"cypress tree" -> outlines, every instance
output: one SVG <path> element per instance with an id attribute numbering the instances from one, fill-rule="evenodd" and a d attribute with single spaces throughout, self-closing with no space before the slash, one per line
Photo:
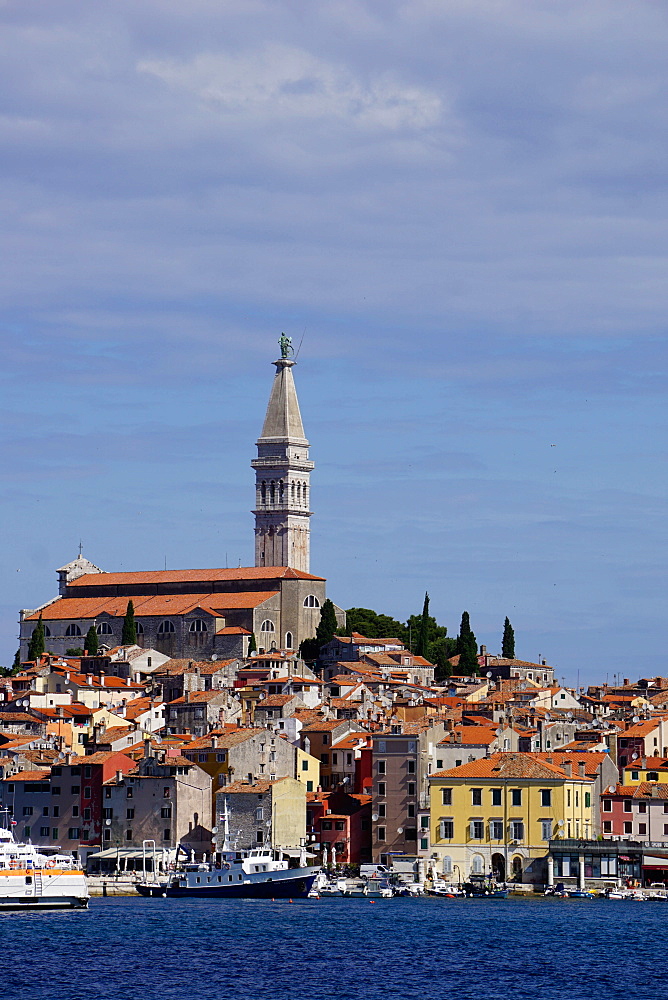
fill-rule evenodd
<path id="1" fill-rule="evenodd" d="M 12 672 L 19 672 L 21 668 L 21 653 L 20 648 L 16 651 L 12 667 Z"/>
<path id="2" fill-rule="evenodd" d="M 415 651 L 416 655 L 428 658 L 429 648 L 430 617 L 429 614 L 429 596 L 427 592 L 425 594 L 423 609 Z"/>
<path id="3" fill-rule="evenodd" d="M 137 641 L 136 623 L 135 623 L 133 602 L 130 600 L 127 605 L 122 632 L 121 645 L 135 645 Z"/>
<path id="4" fill-rule="evenodd" d="M 257 645 L 256 638 L 254 632 L 252 632 L 249 640 L 248 651 L 249 656 L 257 650 Z"/>
<path id="5" fill-rule="evenodd" d="M 338 628 L 338 623 L 333 603 L 330 599 L 326 599 L 322 606 L 320 620 L 316 630 L 316 639 L 320 647 L 330 641 L 335 634 Z"/>
<path id="6" fill-rule="evenodd" d="M 88 656 L 94 656 L 97 654 L 99 646 L 99 638 L 95 627 L 92 623 L 86 635 L 85 642 L 85 650 Z"/>
<path id="7" fill-rule="evenodd" d="M 515 658 L 515 642 L 514 631 L 508 618 L 506 615 L 504 626 L 502 645 L 502 655 L 504 658 L 513 659 Z"/>
<path id="8" fill-rule="evenodd" d="M 42 614 L 40 614 L 37 625 L 32 634 L 28 652 L 28 661 L 36 661 L 45 651 L 45 638 L 44 627 L 42 618 Z"/>
<path id="9" fill-rule="evenodd" d="M 462 615 L 459 634 L 457 638 L 457 652 L 460 657 L 458 670 L 462 674 L 476 674 L 479 668 L 478 659 L 478 651 L 476 638 L 470 627 L 470 621 L 468 612 L 464 611 Z"/>

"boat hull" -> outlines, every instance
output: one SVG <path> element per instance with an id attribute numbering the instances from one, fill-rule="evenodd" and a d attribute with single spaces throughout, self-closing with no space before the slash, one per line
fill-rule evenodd
<path id="1" fill-rule="evenodd" d="M 203 884 L 199 885 L 185 884 L 176 879 L 169 883 L 160 883 L 142 882 L 136 884 L 137 891 L 144 896 L 175 898 L 185 898 L 189 897 L 219 899 L 233 899 L 246 898 L 253 899 L 306 898 L 311 890 L 317 876 L 317 870 L 284 878 L 274 876 L 270 879 L 254 880 L 228 884 Z"/>

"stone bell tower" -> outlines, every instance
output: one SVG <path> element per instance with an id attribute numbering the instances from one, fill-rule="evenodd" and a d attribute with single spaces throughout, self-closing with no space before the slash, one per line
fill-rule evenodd
<path id="1" fill-rule="evenodd" d="M 272 566 L 288 566 L 306 573 L 310 572 L 310 474 L 315 465 L 308 457 L 309 442 L 305 437 L 292 370 L 295 362 L 290 338 L 281 335 L 281 358 L 273 363 L 276 370 L 261 436 L 257 441 L 258 457 L 250 463 L 256 474 L 255 531 L 255 565 L 259 567 Z"/>

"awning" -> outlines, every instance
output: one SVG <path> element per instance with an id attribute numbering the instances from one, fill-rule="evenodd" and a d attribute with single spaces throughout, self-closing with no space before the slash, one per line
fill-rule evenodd
<path id="1" fill-rule="evenodd" d="M 652 867 L 668 869 L 668 857 L 653 856 L 645 855 L 643 858 L 642 867 Z"/>
<path id="2" fill-rule="evenodd" d="M 287 856 L 291 858 L 299 858 L 302 853 L 300 849 L 279 849 L 280 853 Z M 312 853 L 307 852 L 306 850 L 305 855 L 306 858 L 314 858 L 317 856 Z"/>
<path id="3" fill-rule="evenodd" d="M 142 858 L 144 854 L 143 850 L 131 849 L 119 849 L 111 848 L 88 855 L 88 860 L 95 859 L 106 859 L 110 858 L 117 859 L 131 859 Z M 152 857 L 152 851 L 147 851 L 145 856 Z M 158 851 L 155 853 L 159 854 L 162 852 Z"/>

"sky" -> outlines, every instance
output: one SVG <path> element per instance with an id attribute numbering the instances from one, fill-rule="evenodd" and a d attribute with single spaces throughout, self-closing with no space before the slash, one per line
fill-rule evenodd
<path id="1" fill-rule="evenodd" d="M 248 565 L 253 562 L 253 458 L 283 330 L 301 345 L 295 376 L 315 470 L 312 479 L 312 571 L 328 578 L 328 595 L 341 607 L 362 606 L 405 620 L 430 595 L 432 612 L 453 636 L 466 609 L 479 642 L 499 653 L 505 615 L 514 625 L 518 657 L 547 660 L 567 685 L 667 674 L 664 637 L 666 581 L 666 164 L 668 8 L 656 2 L 601 0 L 136 0 L 0 0 L 0 210 L 1 462 L 0 663 L 11 664 L 17 646 L 18 608 L 35 608 L 57 594 L 55 571 L 79 551 L 108 571 Z"/>

